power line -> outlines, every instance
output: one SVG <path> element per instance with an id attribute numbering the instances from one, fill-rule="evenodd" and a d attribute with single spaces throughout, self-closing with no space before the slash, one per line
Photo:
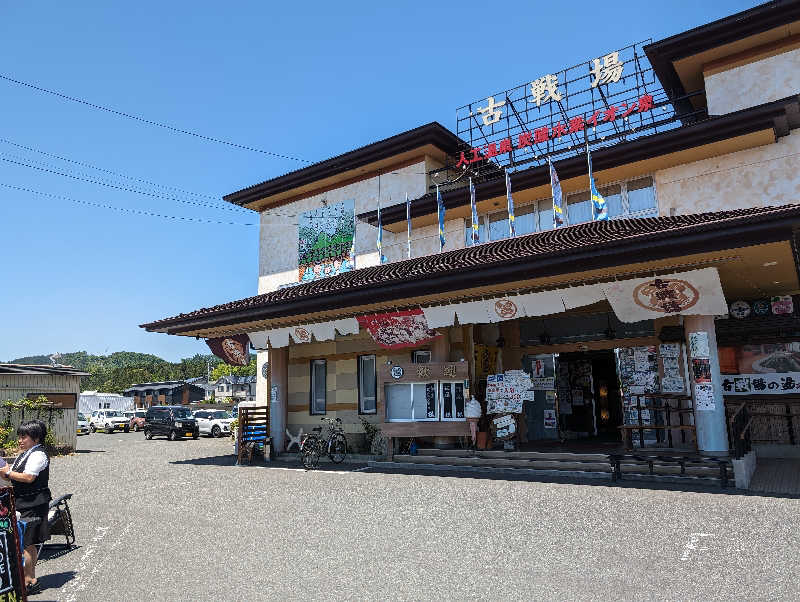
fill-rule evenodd
<path id="1" fill-rule="evenodd" d="M 191 201 L 172 196 L 168 196 L 119 185 L 102 181 L 102 180 L 79 176 L 25 162 L 7 158 L 8 155 L 0 152 L 0 161 L 4 161 L 8 163 L 52 174 L 123 191 L 130 192 L 156 198 L 175 201 L 186 204 L 221 210 L 236 211 L 241 208 L 228 207 L 221 205 L 216 205 L 199 201 Z"/>
<path id="2" fill-rule="evenodd" d="M 92 164 L 51 153 L 17 143 L 0 137 L 0 141 L 18 148 L 43 155 L 52 158 L 89 168 L 94 170 L 141 183 L 154 187 L 173 191 L 200 197 L 204 197 L 215 201 L 220 198 L 217 196 L 191 191 L 177 187 L 160 184 L 141 178 L 127 175 L 123 173 L 107 169 L 102 168 Z"/>
<path id="3" fill-rule="evenodd" d="M 217 225 L 256 226 L 259 224 L 251 223 L 229 222 L 189 217 L 168 215 L 142 210 L 127 208 L 81 200 L 65 196 L 2 183 L 0 183 L 0 186 L 10 189 L 67 201 L 87 206 L 112 210 L 120 212 L 147 216 L 173 220 L 179 220 L 197 223 L 203 223 Z"/>
<path id="4" fill-rule="evenodd" d="M 255 152 L 266 155 L 310 164 L 314 162 L 296 157 L 273 152 L 206 135 L 149 119 L 101 105 L 27 82 L 19 80 L 4 74 L 0 73 L 0 79 L 66 100 L 87 106 L 96 109 L 170 131 L 195 137 L 206 141 L 213 142 L 244 150 Z"/>

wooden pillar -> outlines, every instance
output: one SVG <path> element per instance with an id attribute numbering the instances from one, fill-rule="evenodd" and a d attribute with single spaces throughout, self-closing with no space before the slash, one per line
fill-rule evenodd
<path id="1" fill-rule="evenodd" d="M 699 451 L 706 453 L 726 453 L 728 449 L 728 442 L 722 384 L 715 329 L 715 321 L 713 316 L 685 316 L 684 325 L 689 363 L 689 370 L 691 378 L 691 393 L 695 410 L 695 422 L 698 447 Z M 693 374 L 693 361 L 696 359 L 703 363 L 707 360 L 710 370 L 711 385 L 713 386 L 713 400 L 709 403 L 698 403 L 695 378 Z M 706 334 L 708 343 L 708 353 L 692 356 L 692 333 Z M 702 382 L 701 387 L 708 384 Z"/>
<path id="2" fill-rule="evenodd" d="M 271 389 L 268 393 L 270 401 L 270 432 L 276 452 L 283 452 L 285 448 L 285 431 L 287 427 L 288 411 L 288 364 L 289 354 L 288 347 L 281 348 L 270 348 L 269 352 L 270 380 L 271 387 L 276 388 L 277 395 L 273 397 Z"/>
<path id="3" fill-rule="evenodd" d="M 449 328 L 443 328 L 438 330 L 443 334 L 433 340 L 431 348 L 431 362 L 450 362 L 450 345 Z"/>

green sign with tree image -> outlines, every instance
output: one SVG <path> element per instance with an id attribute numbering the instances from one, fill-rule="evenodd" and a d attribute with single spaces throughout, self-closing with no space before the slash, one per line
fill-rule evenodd
<path id="1" fill-rule="evenodd" d="M 300 282 L 306 282 L 354 270 L 352 251 L 355 227 L 354 216 L 354 200 L 347 200 L 336 204 L 328 205 L 298 215 L 299 235 L 299 258 L 298 262 Z"/>

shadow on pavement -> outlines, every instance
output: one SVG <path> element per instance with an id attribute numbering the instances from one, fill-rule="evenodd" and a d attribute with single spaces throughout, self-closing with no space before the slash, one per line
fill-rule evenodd
<path id="1" fill-rule="evenodd" d="M 608 479 L 596 478 L 598 479 L 563 476 L 520 474 L 514 474 L 510 471 L 504 472 L 455 470 L 428 470 L 424 469 L 369 467 L 364 470 L 369 474 L 400 474 L 413 476 L 417 475 L 456 478 L 547 483 L 617 488 L 705 493 L 754 497 L 765 497 L 789 499 L 800 499 L 800 495 L 757 492 L 738 489 L 731 487 L 723 488 L 716 486 L 690 482 L 682 483 L 663 482 L 644 480 L 625 480 L 612 482 L 609 474 Z"/>
<path id="2" fill-rule="evenodd" d="M 106 450 L 88 449 L 77 449 L 73 452 L 77 454 L 99 453 L 106 453 Z"/>
<path id="3" fill-rule="evenodd" d="M 224 454 L 226 455 L 195 458 L 171 461 L 170 464 L 185 465 L 197 465 L 220 466 L 235 466 L 235 457 L 231 454 Z"/>
<path id="4" fill-rule="evenodd" d="M 181 465 L 218 466 L 227 466 L 236 467 L 235 458 L 231 453 L 226 455 L 170 461 L 170 464 Z M 255 459 L 251 464 L 245 463 L 240 467 L 256 467 L 268 469 L 288 469 L 305 470 L 299 461 L 295 462 L 277 461 L 265 462 L 260 459 Z M 365 463 L 356 464 L 344 463 L 340 464 L 324 463 L 319 466 L 315 471 L 323 472 L 330 471 L 343 472 L 362 471 L 367 468 Z"/>
<path id="5" fill-rule="evenodd" d="M 38 582 L 41 586 L 41 590 L 56 589 L 61 587 L 73 579 L 77 575 L 76 571 L 71 570 L 42 576 L 38 578 Z"/>

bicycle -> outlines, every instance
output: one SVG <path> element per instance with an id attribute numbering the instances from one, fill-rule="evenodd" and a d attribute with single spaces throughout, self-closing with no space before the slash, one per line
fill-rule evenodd
<path id="1" fill-rule="evenodd" d="M 328 431 L 324 438 L 322 434 L 323 426 L 313 428 L 311 433 L 304 436 L 300 444 L 299 457 L 304 467 L 309 470 L 317 467 L 320 459 L 323 455 L 327 455 L 336 464 L 343 462 L 347 454 L 347 442 L 340 418 L 321 418 L 322 422 L 326 424 Z"/>

